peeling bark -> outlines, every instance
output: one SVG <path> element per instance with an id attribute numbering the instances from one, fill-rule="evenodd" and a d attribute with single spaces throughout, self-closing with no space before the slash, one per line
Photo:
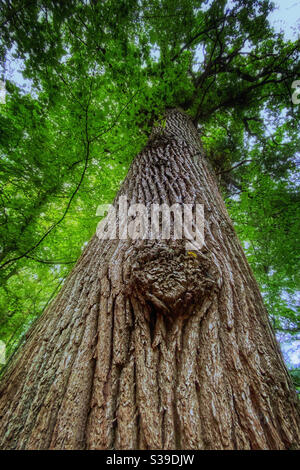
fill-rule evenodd
<path id="1" fill-rule="evenodd" d="M 226 210 L 215 180 L 205 161 L 196 130 L 187 116 L 176 110 L 169 110 L 165 128 L 156 127 L 147 145 L 134 161 L 115 201 L 117 207 L 119 196 L 126 195 L 130 203 L 205 204 L 205 243 L 201 251 L 193 255 L 187 252 L 183 240 L 100 240 L 94 235 L 56 299 L 34 326 L 25 344 L 16 355 L 2 380 L 0 390 L 0 447 L 5 449 L 288 449 L 300 445 L 300 423 L 297 399 L 277 345 L 257 284 L 249 267 Z"/>

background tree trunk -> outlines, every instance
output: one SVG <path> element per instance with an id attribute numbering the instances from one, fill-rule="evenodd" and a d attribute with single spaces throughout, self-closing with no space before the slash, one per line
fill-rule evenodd
<path id="1" fill-rule="evenodd" d="M 12 360 L 2 381 L 0 394 L 1 448 L 8 449 L 287 449 L 300 445 L 300 430 L 297 398 L 285 367 L 258 288 L 237 238 L 214 179 L 205 163 L 196 130 L 189 118 L 177 110 L 168 110 L 165 127 L 156 127 L 147 145 L 134 161 L 115 202 L 117 207 L 119 195 L 127 195 L 129 203 L 181 203 L 203 203 L 205 208 L 205 244 L 200 253 L 188 253 L 182 240 L 100 240 L 94 235 L 56 299 L 33 327 L 25 344 Z"/>

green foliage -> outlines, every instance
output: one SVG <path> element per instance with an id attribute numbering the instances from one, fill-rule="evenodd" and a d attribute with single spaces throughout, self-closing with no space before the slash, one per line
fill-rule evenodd
<path id="1" fill-rule="evenodd" d="M 296 156 L 299 151 L 299 106 L 293 105 L 291 98 L 291 82 L 300 77 L 299 42 L 287 42 L 269 26 L 268 17 L 273 5 L 267 0 L 208 1 L 200 0 L 113 0 L 84 2 L 76 0 L 61 3 L 55 0 L 13 1 L 1 3 L 0 18 L 0 60 L 4 69 L 18 59 L 24 66 L 23 76 L 32 84 L 30 93 L 24 93 L 21 87 L 11 81 L 6 82 L 7 98 L 0 110 L 0 338 L 8 344 L 8 353 L 12 352 L 31 324 L 42 312 L 58 291 L 97 225 L 96 209 L 99 204 L 112 201 L 134 157 L 145 143 L 153 124 L 160 121 L 166 107 L 179 106 L 187 111 L 198 125 L 209 161 L 216 173 L 250 263 L 259 282 L 275 328 L 299 333 L 299 323 L 294 300 L 299 283 L 297 249 L 299 227 L 296 223 L 299 204 L 299 190 L 295 181 Z"/>
<path id="2" fill-rule="evenodd" d="M 229 209 L 232 217 L 236 224 L 238 234 L 244 245 L 245 252 L 257 279 L 260 284 L 263 295 L 275 328 L 281 329 L 281 319 L 285 319 L 285 328 L 299 332 L 299 318 L 294 310 L 289 305 L 296 305 L 292 298 L 295 293 L 295 289 L 299 284 L 299 259 L 297 252 L 299 245 L 300 222 L 299 190 L 295 184 L 282 178 L 276 180 L 266 173 L 259 172 L 256 164 L 252 163 L 244 169 L 242 184 L 242 190 L 237 200 L 230 200 Z"/>
<path id="3" fill-rule="evenodd" d="M 290 371 L 291 376 L 296 389 L 298 392 L 299 394 L 300 390 L 300 369 L 294 369 Z"/>

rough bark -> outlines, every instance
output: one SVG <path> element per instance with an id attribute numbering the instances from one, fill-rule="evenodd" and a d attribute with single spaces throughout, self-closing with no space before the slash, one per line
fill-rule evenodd
<path id="1" fill-rule="evenodd" d="M 297 398 L 285 367 L 257 285 L 236 235 L 213 176 L 205 162 L 196 130 L 190 120 L 178 110 L 169 110 L 164 128 L 157 128 L 147 145 L 134 161 L 118 195 L 127 195 L 129 203 L 203 203 L 205 208 L 205 244 L 200 252 L 190 255 L 181 240 L 113 240 L 101 241 L 94 235 L 58 296 L 33 328 L 27 340 L 10 365 L 3 379 L 0 392 L 1 449 L 287 449 L 300 445 L 300 424 Z"/>

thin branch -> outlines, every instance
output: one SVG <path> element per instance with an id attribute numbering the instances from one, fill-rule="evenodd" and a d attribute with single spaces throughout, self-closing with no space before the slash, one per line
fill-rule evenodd
<path id="1" fill-rule="evenodd" d="M 89 138 L 88 129 L 88 108 L 90 103 L 91 97 L 90 97 L 85 110 L 85 135 L 86 143 L 85 141 L 86 149 L 85 164 L 79 181 L 69 200 L 67 205 L 62 216 L 58 221 L 54 223 L 40 239 L 38 242 L 24 253 L 5 262 L 0 266 L 0 269 L 2 269 L 9 264 L 22 258 L 26 256 L 37 248 L 43 241 L 65 218 L 68 212 L 72 202 L 78 191 L 82 183 L 87 169 L 90 152 L 90 146 L 91 142 Z M 92 81 L 91 79 L 90 92 L 90 96 L 91 94 L 92 85 Z"/>
<path id="2" fill-rule="evenodd" d="M 90 139 L 91 144 L 92 143 L 106 133 L 112 130 L 116 125 L 121 115 L 126 109 L 139 92 L 141 92 L 144 87 L 140 89 L 139 89 L 134 93 L 133 94 L 129 100 L 120 111 L 117 115 L 115 119 L 111 125 L 105 130 L 99 134 L 98 134 Z"/>
<path id="3" fill-rule="evenodd" d="M 77 261 L 75 260 L 68 261 L 54 260 L 43 260 L 29 255 L 25 255 L 26 258 L 30 259 L 43 264 L 58 265 L 66 265 L 73 264 Z"/>

